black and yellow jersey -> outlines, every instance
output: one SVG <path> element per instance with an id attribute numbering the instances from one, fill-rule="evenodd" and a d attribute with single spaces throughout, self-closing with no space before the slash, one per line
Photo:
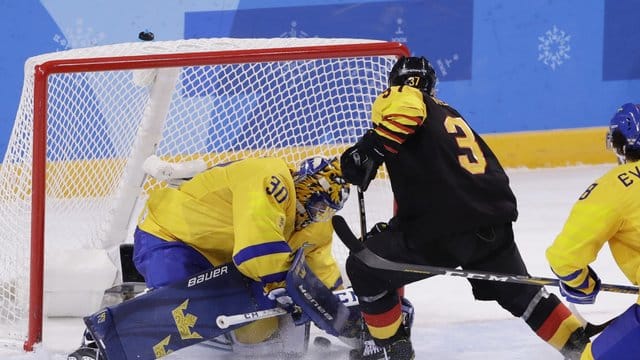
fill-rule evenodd
<path id="1" fill-rule="evenodd" d="M 372 108 L 372 119 L 375 131 L 382 140 L 386 153 L 385 160 L 397 206 L 397 219 L 403 228 L 424 232 L 427 236 L 434 237 L 471 230 L 493 224 L 515 221 L 517 217 L 516 200 L 509 186 L 509 180 L 497 158 L 480 136 L 472 129 L 458 111 L 438 99 L 409 86 L 393 86 L 377 97 Z"/>

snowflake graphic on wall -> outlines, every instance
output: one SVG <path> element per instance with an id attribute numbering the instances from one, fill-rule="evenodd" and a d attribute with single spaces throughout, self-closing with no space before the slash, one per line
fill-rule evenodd
<path id="1" fill-rule="evenodd" d="M 537 37 L 540 43 L 538 46 L 539 53 L 538 60 L 549 66 L 552 70 L 564 63 L 565 60 L 569 59 L 570 44 L 569 44 L 571 36 L 565 33 L 565 31 L 559 29 L 554 25 L 552 29 L 545 32 L 543 36 Z"/>
<path id="2" fill-rule="evenodd" d="M 309 34 L 301 30 L 297 29 L 297 21 L 293 20 L 292 22 L 291 20 L 290 30 L 281 34 L 280 37 L 283 38 L 309 38 L 310 36 Z"/>
<path id="3" fill-rule="evenodd" d="M 73 48 L 79 48 L 95 46 L 101 43 L 106 37 L 105 33 L 101 32 L 95 32 L 91 26 L 86 26 L 82 17 L 75 20 L 75 27 L 65 29 L 66 36 L 58 34 L 55 34 L 53 38 L 54 42 L 58 43 L 62 48 L 57 50 L 65 50 Z"/>

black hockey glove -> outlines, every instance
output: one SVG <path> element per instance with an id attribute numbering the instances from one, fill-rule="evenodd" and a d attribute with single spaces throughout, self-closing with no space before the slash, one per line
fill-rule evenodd
<path id="1" fill-rule="evenodd" d="M 389 224 L 384 222 L 378 222 L 366 233 L 365 237 L 366 239 L 371 238 L 383 232 L 391 230 Z"/>
<path id="2" fill-rule="evenodd" d="M 386 242 L 391 241 L 398 241 L 402 239 L 402 234 L 391 227 L 390 223 L 383 222 L 379 222 L 374 225 L 371 228 L 365 235 L 365 245 L 367 242 L 375 240 L 376 241 Z"/>
<path id="3" fill-rule="evenodd" d="M 375 178 L 378 169 L 384 160 L 384 153 L 377 134 L 373 130 L 369 130 L 356 144 L 349 148 L 341 155 L 340 159 L 341 167 L 344 179 L 349 183 L 353 184 L 360 187 L 362 191 L 366 191 L 371 181 Z"/>
<path id="4" fill-rule="evenodd" d="M 398 218 L 394 216 L 387 222 L 379 222 L 373 225 L 370 230 L 366 233 L 365 238 L 373 237 L 379 234 L 384 232 L 399 231 L 399 222 Z"/>

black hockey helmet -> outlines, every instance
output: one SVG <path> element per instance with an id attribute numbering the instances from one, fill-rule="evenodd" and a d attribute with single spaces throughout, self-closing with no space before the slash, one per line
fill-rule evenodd
<path id="1" fill-rule="evenodd" d="M 417 88 L 433 96 L 437 79 L 435 71 L 428 60 L 423 57 L 400 57 L 392 68 L 389 77 L 389 86 L 395 86 L 406 85 Z"/>

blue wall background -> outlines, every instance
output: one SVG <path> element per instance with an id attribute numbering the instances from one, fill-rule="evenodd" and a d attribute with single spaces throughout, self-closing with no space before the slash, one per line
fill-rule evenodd
<path id="1" fill-rule="evenodd" d="M 0 42 L 4 48 L 0 55 L 0 154 L 4 154 L 17 109 L 23 78 L 23 64 L 27 57 L 47 52 L 97 45 L 136 41 L 138 32 L 147 29 L 153 31 L 157 40 L 206 37 L 357 37 L 406 42 L 415 55 L 424 55 L 430 59 L 439 75 L 438 95 L 458 108 L 480 133 L 492 133 L 604 126 L 619 104 L 640 100 L 640 22 L 634 18 L 640 13 L 640 1 L 634 0 L 371 0 L 270 0 L 235 0 L 215 1 L 177 0 L 162 2 L 151 0 L 124 1 L 120 0 L 24 0 L 18 1 L 0 0 Z"/>

